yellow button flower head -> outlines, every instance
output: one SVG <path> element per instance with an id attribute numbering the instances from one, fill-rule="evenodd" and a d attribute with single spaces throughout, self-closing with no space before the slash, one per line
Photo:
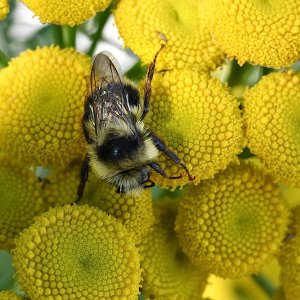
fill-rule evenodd
<path id="1" fill-rule="evenodd" d="M 16 247 L 13 252 L 13 261 L 18 281 L 31 300 L 64 299 L 136 299 L 139 292 L 139 284 L 141 277 L 141 272 L 138 251 L 134 244 L 132 235 L 127 231 L 125 227 L 114 218 L 95 208 L 85 206 L 68 205 L 63 207 L 57 207 L 50 210 L 36 219 L 35 223 L 22 233 L 16 243 Z"/>
<path id="2" fill-rule="evenodd" d="M 9 66 L 1 70 L 0 75 L 0 143 L 3 150 L 15 156 L 21 161 L 35 166 L 58 167 L 65 167 L 77 157 L 81 156 L 84 151 L 85 144 L 82 132 L 81 122 L 83 111 L 83 105 L 86 93 L 86 85 L 85 76 L 88 72 L 90 61 L 88 57 L 78 53 L 73 49 L 60 49 L 56 47 L 45 47 L 34 51 L 30 50 L 23 53 L 17 58 L 13 59 Z"/>
<path id="3" fill-rule="evenodd" d="M 7 15 L 9 11 L 9 7 L 8 2 L 7 0 L 0 0 L 0 20 L 3 20 Z"/>
<path id="4" fill-rule="evenodd" d="M 300 292 L 300 206 L 296 206 L 292 211 L 292 218 L 290 226 L 289 226 L 287 238 L 283 241 L 280 253 L 279 260 L 281 268 L 281 282 L 283 290 L 285 294 L 285 300 L 294 300 L 299 298 Z"/>
<path id="5" fill-rule="evenodd" d="M 247 130 L 246 132 L 250 149 L 252 153 L 256 154 L 269 171 L 278 179 L 289 185 L 300 187 L 300 133 L 299 129 L 300 101 L 300 75 L 290 72 L 287 73 L 282 72 L 278 73 L 272 73 L 267 76 L 263 77 L 259 83 L 247 91 L 244 96 L 245 102 L 245 119 Z"/>
<path id="6" fill-rule="evenodd" d="M 51 23 L 63 25 L 72 25 L 80 24 L 89 19 L 93 17 L 97 11 L 101 11 L 105 10 L 108 6 L 112 0 L 63 0 L 65 1 L 48 0 L 45 2 L 42 0 L 22 0 L 22 2 L 28 6 L 40 19 L 41 23 Z"/>
<path id="7" fill-rule="evenodd" d="M 181 0 L 173 1 L 165 0 L 161 1 L 155 0 L 124 0 L 118 2 L 118 6 L 114 13 L 116 23 L 121 36 L 124 40 L 125 46 L 131 48 L 141 59 L 145 63 L 152 61 L 155 54 L 159 48 L 162 42 L 162 33 L 167 40 L 167 48 L 160 55 L 158 62 L 159 67 L 169 68 L 196 65 L 199 68 L 213 68 L 218 65 L 223 61 L 223 54 L 214 43 L 207 28 L 206 5 L 205 1 L 191 0 Z"/>
<path id="8" fill-rule="evenodd" d="M 19 296 L 12 291 L 0 291 L 0 300 L 22 300 L 23 298 Z"/>
<path id="9" fill-rule="evenodd" d="M 0 189 L 1 193 L 0 210 L 0 249 L 4 249 L 11 250 L 14 246 L 14 239 L 22 230 L 30 225 L 33 221 L 33 217 L 40 213 L 45 211 L 47 207 L 43 200 L 42 193 L 43 189 L 41 184 L 33 171 L 25 168 L 22 164 L 10 159 L 5 154 L 0 154 Z"/>
<path id="10" fill-rule="evenodd" d="M 87 187 L 83 198 L 80 203 L 85 203 L 99 208 L 121 221 L 129 231 L 133 233 L 136 243 L 139 244 L 142 237 L 146 235 L 149 232 L 150 228 L 154 221 L 154 217 L 152 207 L 152 201 L 151 190 L 145 190 L 142 194 L 137 197 L 119 193 L 116 193 L 116 188 L 103 181 L 98 181 L 95 177 L 91 177 L 90 181 L 87 183 Z"/>
<path id="11" fill-rule="evenodd" d="M 69 204 L 74 203 L 77 198 L 77 191 L 80 180 L 80 172 L 82 163 L 76 160 L 64 169 L 53 169 L 50 174 L 44 181 L 44 196 L 45 200 L 49 206 L 55 206 L 65 204 Z"/>
<path id="12" fill-rule="evenodd" d="M 183 249 L 194 263 L 206 268 L 209 272 L 224 278 L 232 278 L 244 276 L 258 271 L 277 250 L 285 235 L 288 218 L 288 208 L 280 193 L 280 189 L 273 183 L 270 177 L 264 175 L 260 169 L 242 162 L 240 166 L 232 165 L 213 179 L 205 181 L 197 187 L 190 188 L 180 203 L 176 223 L 176 227 Z"/>
<path id="13" fill-rule="evenodd" d="M 154 205 L 155 217 L 155 222 L 152 230 L 148 235 L 143 238 L 143 242 L 139 247 L 142 259 L 141 264 L 144 271 L 142 287 L 146 298 L 165 300 L 169 299 L 180 300 L 200 299 L 206 285 L 208 273 L 192 265 L 186 255 L 181 251 L 176 234 L 174 230 L 174 223 L 177 211 L 177 201 L 173 200 L 164 199 Z"/>
<path id="14" fill-rule="evenodd" d="M 173 70 L 162 73 L 157 73 L 154 78 L 150 112 L 146 119 L 147 127 L 165 142 L 168 148 L 175 152 L 186 165 L 190 172 L 195 178 L 193 183 L 197 184 L 203 179 L 212 178 L 219 170 L 223 170 L 236 158 L 236 154 L 241 152 L 244 141 L 242 127 L 242 122 L 236 98 L 216 79 L 211 78 L 205 73 L 199 73 L 189 70 Z M 159 185 L 173 187 L 182 186 L 190 182 L 184 170 L 161 153 L 158 161 L 169 176 L 183 175 L 182 179 L 171 180 L 152 172 L 151 178 Z"/>
<path id="15" fill-rule="evenodd" d="M 220 1 L 214 1 L 213 15 L 211 19 L 211 33 L 221 48 L 229 57 L 237 59 L 240 64 L 246 62 L 270 67 L 279 68 L 290 65 L 300 58 L 300 0 L 273 1 L 243 0 L 227 1 L 229 0 L 222 0 Z"/>

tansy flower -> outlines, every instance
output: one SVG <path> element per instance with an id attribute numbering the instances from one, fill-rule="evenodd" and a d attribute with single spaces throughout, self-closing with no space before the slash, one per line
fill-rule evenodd
<path id="1" fill-rule="evenodd" d="M 94 16 L 96 12 L 105 10 L 108 6 L 112 0 L 63 0 L 65 1 L 47 0 L 46 4 L 43 0 L 22 0 L 22 2 L 28 6 L 39 18 L 42 23 L 53 23 L 63 25 L 65 24 L 73 26 L 73 25 L 80 24 Z"/>
<path id="2" fill-rule="evenodd" d="M 3 20 L 7 15 L 9 11 L 9 7 L 8 2 L 7 0 L 0 0 L 0 20 Z"/>
<path id="3" fill-rule="evenodd" d="M 190 188 L 180 203 L 176 223 L 176 228 L 183 249 L 194 263 L 205 268 L 211 273 L 226 278 L 232 278 L 244 276 L 258 271 L 277 250 L 284 237 L 288 220 L 288 208 L 280 193 L 280 189 L 272 182 L 271 178 L 263 174 L 261 170 L 242 161 L 240 166 L 232 165 L 213 179 L 204 181 L 197 187 Z"/>
<path id="4" fill-rule="evenodd" d="M 44 185 L 44 196 L 45 200 L 49 206 L 55 206 L 69 203 L 70 204 L 76 201 L 77 197 L 77 191 L 80 180 L 81 161 L 74 161 L 68 166 L 64 169 L 53 169 L 50 174 L 50 175 L 46 177 L 43 183 Z"/>
<path id="5" fill-rule="evenodd" d="M 292 210 L 292 214 L 291 223 L 288 230 L 287 238 L 283 242 L 281 248 L 279 259 L 280 264 L 281 268 L 281 282 L 283 290 L 285 294 L 285 300 L 294 300 L 299 298 L 300 290 L 300 206 L 298 206 Z"/>
<path id="6" fill-rule="evenodd" d="M 152 206 L 151 190 L 146 190 L 137 197 L 135 197 L 122 193 L 116 193 L 116 188 L 103 181 L 99 181 L 94 177 L 92 177 L 87 184 L 86 190 L 83 198 L 80 202 L 95 206 L 113 216 L 122 222 L 129 231 L 133 233 L 136 243 L 140 244 L 141 238 L 149 232 L 150 228 L 154 221 Z"/>
<path id="7" fill-rule="evenodd" d="M 0 75 L 0 140 L 1 148 L 21 161 L 35 166 L 56 167 L 65 167 L 76 158 L 81 156 L 85 145 L 82 130 L 81 122 L 83 111 L 83 105 L 86 93 L 86 85 L 85 76 L 88 72 L 90 62 L 88 57 L 78 53 L 73 49 L 60 49 L 56 47 L 45 47 L 34 51 L 29 50 L 12 60 L 9 66 L 1 70 Z"/>
<path id="8" fill-rule="evenodd" d="M 14 239 L 22 230 L 30 225 L 33 221 L 33 217 L 40 213 L 45 211 L 47 207 L 43 199 L 42 192 L 43 191 L 41 183 L 35 175 L 34 171 L 27 169 L 20 163 L 15 160 L 12 160 L 7 156 L 2 153 L 0 155 L 0 189 L 1 193 L 0 210 L 0 249 L 4 249 L 11 250 L 14 246 Z"/>
<path id="9" fill-rule="evenodd" d="M 274 297 L 272 298 L 275 300 L 288 300 L 285 296 L 285 294 L 282 288 L 280 286 L 280 289 L 279 287 L 275 293 Z"/>
<path id="10" fill-rule="evenodd" d="M 167 47 L 160 55 L 158 62 L 158 68 L 170 68 L 186 66 L 195 66 L 198 68 L 213 68 L 218 65 L 223 61 L 223 54 L 213 42 L 207 27 L 206 6 L 205 1 L 191 0 L 188 1 L 184 0 L 171 1 L 165 0 L 161 1 L 155 0 L 124 0 L 118 2 L 117 8 L 114 12 L 115 19 L 120 35 L 124 40 L 125 46 L 131 48 L 141 59 L 143 63 L 148 63 L 152 61 L 155 54 L 166 37 L 167 41 Z"/>
<path id="11" fill-rule="evenodd" d="M 232 1 L 223 0 L 219 1 L 214 1 L 213 13 L 211 19 L 211 33 L 221 48 L 229 57 L 237 59 L 240 64 L 246 62 L 270 67 L 279 68 L 290 65 L 300 58 L 300 0 L 273 1 L 241 0 Z"/>
<path id="12" fill-rule="evenodd" d="M 16 247 L 13 253 L 13 261 L 18 281 L 31 300 L 46 299 L 136 299 L 139 292 L 139 285 L 141 274 L 138 251 L 134 244 L 133 238 L 123 225 L 114 218 L 95 208 L 84 206 L 69 205 L 62 207 L 57 207 L 36 218 L 35 223 L 22 233 L 16 243 Z"/>
<path id="13" fill-rule="evenodd" d="M 289 185 L 300 187 L 300 134 L 299 127 L 300 121 L 299 117 L 300 113 L 300 75 L 292 72 L 280 72 L 276 73 L 272 73 L 262 78 L 260 82 L 252 88 L 245 92 L 244 96 L 245 102 L 245 115 L 246 131 L 249 147 L 253 153 L 257 156 L 271 173 L 278 179 Z"/>
<path id="14" fill-rule="evenodd" d="M 195 178 L 192 183 L 197 184 L 203 179 L 212 178 L 218 171 L 226 168 L 230 162 L 236 160 L 236 154 L 240 153 L 244 142 L 243 137 L 242 123 L 237 100 L 217 79 L 210 78 L 206 73 L 200 73 L 189 70 L 173 70 L 155 74 L 153 84 L 153 91 L 150 105 L 151 109 L 145 120 L 147 127 L 163 140 L 168 148 L 177 154 Z M 190 182 L 184 169 L 172 161 L 161 152 L 158 160 L 167 175 L 172 176 L 182 175 L 181 179 L 170 180 L 152 171 L 151 177 L 158 185 L 174 187 L 182 186 Z"/>
<path id="15" fill-rule="evenodd" d="M 161 299 L 159 300 L 176 299 L 181 300 L 200 299 L 206 285 L 207 279 L 207 273 L 191 264 L 189 260 L 181 250 L 174 229 L 174 223 L 177 211 L 177 201 L 164 199 L 154 205 L 155 221 L 152 231 L 148 235 L 143 238 L 143 242 L 139 247 L 141 255 L 141 264 L 144 271 L 143 276 L 143 294 L 150 299 Z"/>
<path id="16" fill-rule="evenodd" d="M 21 300 L 24 299 L 20 296 L 19 296 L 12 291 L 0 291 L 0 300 Z"/>

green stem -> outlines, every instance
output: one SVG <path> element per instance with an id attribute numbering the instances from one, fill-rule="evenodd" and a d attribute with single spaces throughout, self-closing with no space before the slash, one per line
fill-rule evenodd
<path id="1" fill-rule="evenodd" d="M 142 65 L 139 59 L 125 74 L 125 78 L 126 77 L 129 79 L 136 81 L 140 80 L 145 77 L 145 76 L 147 72 L 147 67 Z"/>
<path id="2" fill-rule="evenodd" d="M 63 48 L 64 46 L 63 42 L 62 29 L 60 25 L 57 25 L 53 24 L 49 26 L 51 26 L 52 33 L 52 37 L 53 35 L 56 44 L 60 46 L 60 48 Z"/>
<path id="3" fill-rule="evenodd" d="M 87 53 L 89 56 L 93 56 L 95 50 L 98 42 L 99 41 L 101 40 L 102 35 L 104 27 L 111 13 L 111 10 L 112 6 L 109 6 L 106 10 L 96 15 L 95 20 L 97 27 L 97 31 L 91 36 L 92 42 L 92 43 Z"/>
<path id="4" fill-rule="evenodd" d="M 271 298 L 272 298 L 276 290 L 276 289 L 273 285 L 267 278 L 260 274 L 256 274 L 255 276 L 254 273 L 251 277 L 256 283 L 265 293 L 267 295 Z"/>
<path id="5" fill-rule="evenodd" d="M 76 47 L 76 26 L 70 27 L 72 26 L 67 25 L 63 25 L 61 26 L 62 34 L 62 43 L 64 48 L 69 47 L 77 48 Z"/>
<path id="6" fill-rule="evenodd" d="M 1 49 L 0 51 L 0 68 L 6 67 L 8 64 L 9 58 Z"/>

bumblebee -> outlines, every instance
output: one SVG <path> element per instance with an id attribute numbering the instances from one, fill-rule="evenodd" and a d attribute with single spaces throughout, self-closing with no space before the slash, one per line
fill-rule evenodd
<path id="1" fill-rule="evenodd" d="M 83 129 L 87 144 L 87 154 L 82 166 L 81 175 L 81 180 L 78 190 L 78 200 L 82 197 L 86 181 L 88 180 L 88 175 L 90 168 L 99 177 L 114 185 L 119 193 L 139 194 L 142 189 L 154 186 L 154 182 L 150 178 L 150 169 L 172 180 L 182 176 L 168 176 L 156 161 L 159 152 L 163 152 L 167 157 L 182 167 L 188 175 L 189 179 L 194 180 L 187 168 L 177 155 L 166 147 L 162 140 L 149 130 L 145 128 L 143 121 L 148 112 L 151 95 L 151 83 L 153 78 L 157 56 L 164 47 L 163 44 L 155 56 L 153 62 L 149 65 L 145 81 L 143 99 L 140 95 L 138 90 L 129 82 L 122 77 L 121 67 L 112 54 L 106 51 L 98 53 L 94 58 L 90 75 L 90 93 L 85 102 L 83 120 Z"/>

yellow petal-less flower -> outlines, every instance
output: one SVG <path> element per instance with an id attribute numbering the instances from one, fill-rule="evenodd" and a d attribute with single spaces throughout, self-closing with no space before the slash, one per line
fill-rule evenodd
<path id="1" fill-rule="evenodd" d="M 94 176 L 87 184 L 87 187 L 83 198 L 79 203 L 85 203 L 97 207 L 121 221 L 128 230 L 133 233 L 136 244 L 140 243 L 142 237 L 146 235 L 149 231 L 151 226 L 154 222 L 154 218 L 152 206 L 152 201 L 151 190 L 146 190 L 140 195 L 136 197 L 116 192 L 116 188 L 102 181 L 97 180 Z"/>
<path id="2" fill-rule="evenodd" d="M 148 63 L 152 61 L 155 54 L 163 42 L 160 33 L 161 33 L 167 38 L 167 47 L 160 55 L 158 62 L 158 68 L 170 68 L 195 65 L 199 68 L 213 68 L 218 65 L 223 61 L 223 54 L 213 42 L 207 27 L 206 10 L 206 1 L 190 0 L 189 1 L 183 0 L 172 1 L 166 0 L 161 1 L 155 0 L 124 0 L 119 2 L 114 14 L 116 23 L 120 34 L 124 41 L 126 47 L 131 48 L 141 59 L 143 63 Z"/>
<path id="3" fill-rule="evenodd" d="M 24 299 L 22 297 L 17 295 L 15 292 L 11 291 L 0 291 L 0 300 L 20 300 Z"/>
<path id="4" fill-rule="evenodd" d="M 132 236 L 123 225 L 114 218 L 99 210 L 88 206 L 67 205 L 63 207 L 57 207 L 50 210 L 36 219 L 34 224 L 21 234 L 16 243 L 16 247 L 13 252 L 13 262 L 18 280 L 23 289 L 32 300 L 63 299 L 136 299 L 139 292 L 139 284 L 141 277 L 140 258 Z"/>
<path id="5" fill-rule="evenodd" d="M 47 207 L 43 199 L 43 189 L 41 184 L 33 171 L 25 168 L 22 164 L 10 159 L 5 154 L 0 154 L 0 189 L 1 193 L 0 210 L 0 249 L 4 249 L 11 250 L 14 246 L 14 239 L 21 231 L 29 226 L 33 221 L 33 217 L 46 210 Z"/>
<path id="6" fill-rule="evenodd" d="M 77 191 L 80 180 L 80 172 L 82 163 L 76 160 L 64 169 L 52 169 L 50 175 L 46 177 L 43 183 L 44 185 L 44 198 L 49 206 L 56 206 L 64 204 L 70 204 L 75 202 L 77 198 Z"/>
<path id="7" fill-rule="evenodd" d="M 279 260 L 281 268 L 281 274 L 280 276 L 281 280 L 282 288 L 285 294 L 285 300 L 291 300 L 298 299 L 300 292 L 300 206 L 296 206 L 292 211 L 291 223 L 289 227 L 288 232 L 287 238 L 283 241 L 279 257 Z"/>
<path id="8" fill-rule="evenodd" d="M 176 228 L 183 249 L 194 263 L 206 268 L 211 273 L 224 278 L 235 278 L 258 272 L 263 265 L 268 261 L 277 250 L 285 235 L 288 219 L 288 210 L 287 205 L 280 193 L 280 189 L 273 183 L 271 178 L 263 173 L 260 169 L 242 161 L 240 166 L 233 165 L 229 167 L 222 173 L 216 175 L 214 179 L 204 181 L 197 187 L 190 188 L 180 203 L 176 223 Z"/>
<path id="9" fill-rule="evenodd" d="M 112 0 L 65 0 L 63 1 L 49 0 L 45 3 L 44 1 L 40 0 L 22 0 L 22 2 L 30 8 L 39 18 L 42 23 L 51 23 L 63 25 L 72 25 L 80 24 L 94 16 L 96 12 L 105 10 L 108 6 Z"/>
<path id="10" fill-rule="evenodd" d="M 3 20 L 7 15 L 9 11 L 9 7 L 8 2 L 7 0 L 0 0 L 0 20 Z"/>
<path id="11" fill-rule="evenodd" d="M 151 109 L 145 120 L 147 127 L 166 143 L 167 147 L 174 151 L 186 165 L 190 172 L 195 178 L 192 183 L 197 184 L 203 179 L 212 178 L 217 172 L 226 168 L 230 162 L 236 160 L 236 154 L 240 153 L 244 142 L 241 118 L 237 100 L 217 79 L 211 78 L 205 73 L 200 73 L 189 70 L 172 70 L 167 72 L 154 74 L 153 91 L 150 105 Z M 158 160 L 167 175 L 175 176 L 180 174 L 184 177 L 172 181 L 152 171 L 152 178 L 157 184 L 168 187 L 182 186 L 190 182 L 183 169 L 161 153 Z"/>
<path id="12" fill-rule="evenodd" d="M 88 57 L 78 53 L 72 48 L 62 50 L 57 47 L 44 47 L 34 51 L 29 50 L 12 60 L 9 66 L 0 71 L 0 142 L 2 150 L 7 152 L 23 162 L 34 166 L 55 167 L 65 167 L 76 158 L 81 157 L 84 152 L 85 143 L 82 131 L 81 121 L 83 112 L 83 106 L 87 87 L 85 77 L 90 67 L 90 61 Z"/>
<path id="13" fill-rule="evenodd" d="M 246 132 L 249 147 L 254 154 L 261 160 L 263 164 L 272 174 L 277 179 L 291 186 L 300 187 L 300 133 L 299 129 L 300 119 L 300 75 L 292 72 L 279 72 L 277 73 L 272 73 L 262 78 L 260 82 L 252 88 L 245 92 L 244 96 L 245 102 L 245 114 Z"/>
<path id="14" fill-rule="evenodd" d="M 215 2 L 211 27 L 211 31 L 212 35 L 225 53 L 232 58 L 236 58 L 240 64 L 248 62 L 269 67 L 278 68 L 291 65 L 300 58 L 300 0 L 275 1 L 239 0 L 234 1 L 220 0 Z"/>
<path id="15" fill-rule="evenodd" d="M 230 1 L 226 0 L 220 1 L 214 1 L 213 14 L 211 21 L 211 31 L 212 35 L 225 53 L 232 58 L 236 58 L 240 64 L 246 62 L 270 67 L 279 68 L 291 65 L 300 58 L 300 0 L 275 1 L 241 0 Z"/>
<path id="16" fill-rule="evenodd" d="M 164 199 L 154 205 L 155 221 L 152 231 L 148 235 L 143 238 L 143 242 L 139 247 L 141 255 L 141 264 L 144 271 L 142 287 L 145 298 L 154 299 L 166 300 L 170 299 L 175 300 L 181 300 L 200 299 L 206 285 L 208 273 L 192 265 L 188 258 L 181 250 L 174 229 L 174 223 L 177 211 L 177 201 L 173 200 Z"/>

